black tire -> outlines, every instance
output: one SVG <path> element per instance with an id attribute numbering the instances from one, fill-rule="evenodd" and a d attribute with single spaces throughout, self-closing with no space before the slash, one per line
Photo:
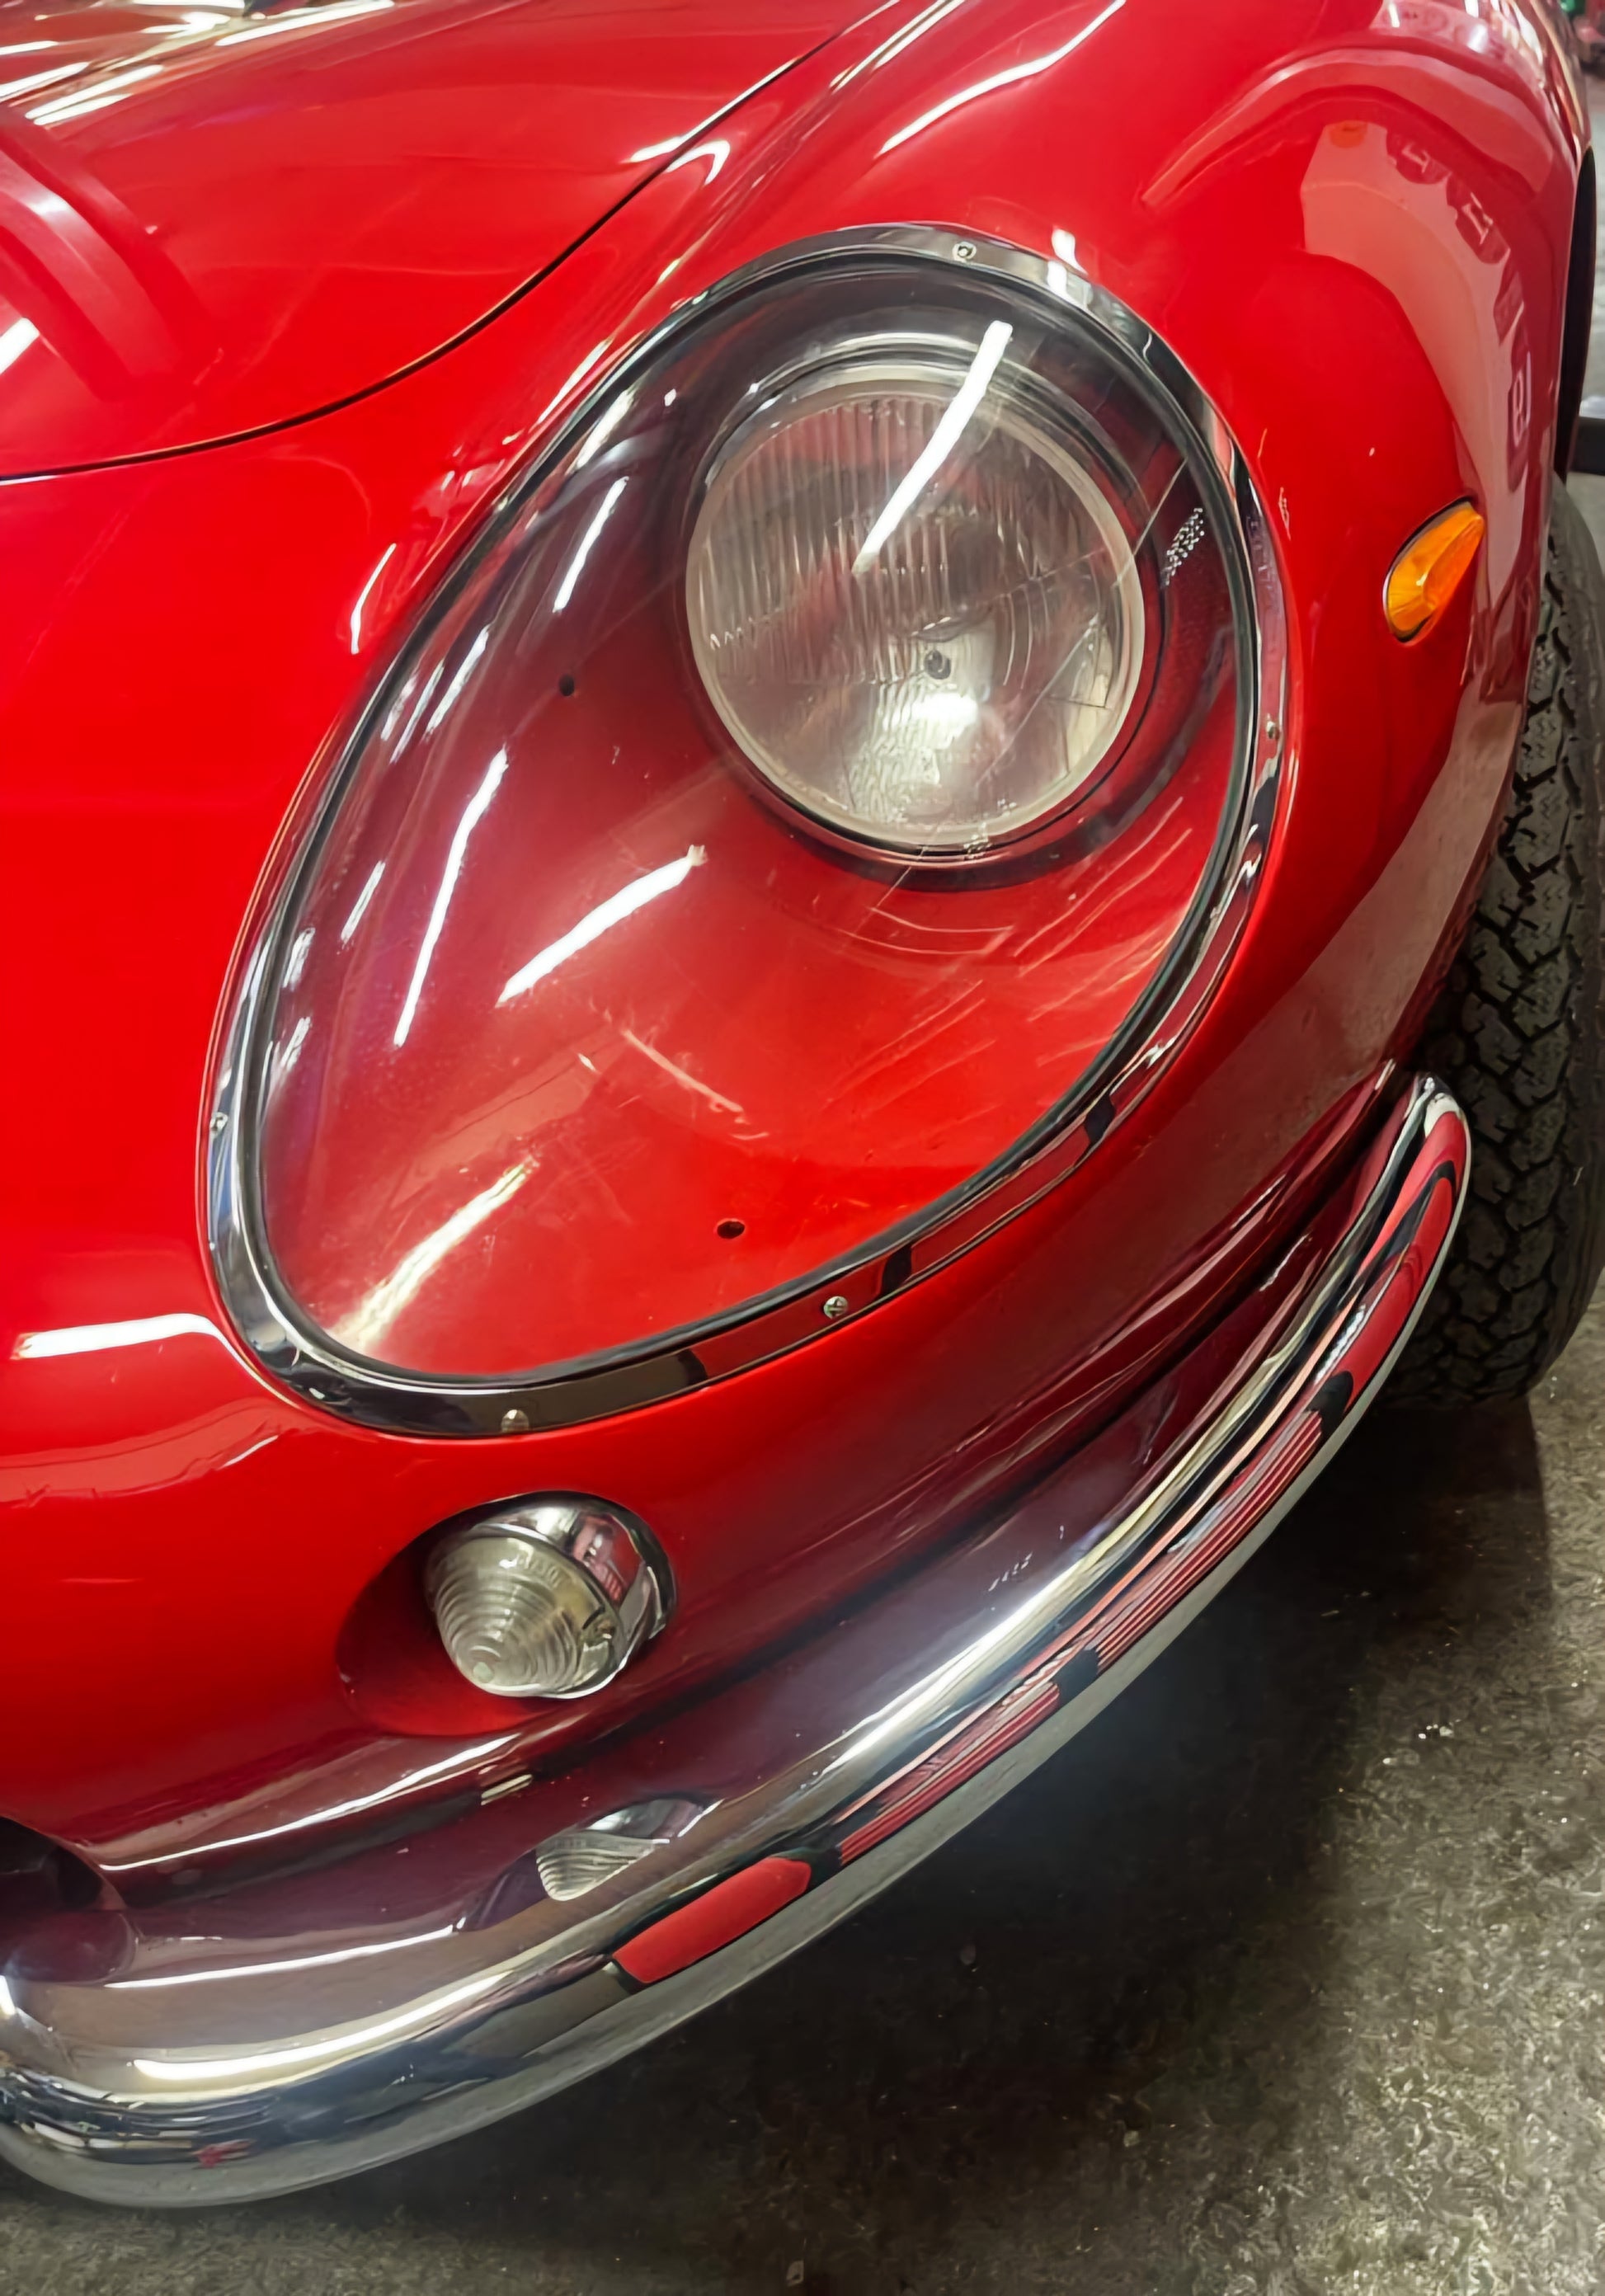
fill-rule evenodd
<path id="1" fill-rule="evenodd" d="M 1547 543 L 1539 627 L 1529 679 L 1527 717 L 1499 840 L 1469 933 L 1429 1022 L 1417 1059 L 1458 1096 L 1474 1135 L 1470 1197 L 1448 1263 L 1389 1387 L 1390 1402 L 1445 1407 L 1511 1398 L 1529 1391 L 1559 1357 L 1587 1306 L 1605 1260 L 1605 582 L 1593 540 L 1575 502 L 1557 485 Z"/>

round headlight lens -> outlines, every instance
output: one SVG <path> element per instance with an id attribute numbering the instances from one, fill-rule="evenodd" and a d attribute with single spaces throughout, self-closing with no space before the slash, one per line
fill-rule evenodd
<path id="1" fill-rule="evenodd" d="M 992 324 L 971 359 L 864 360 L 824 366 L 790 383 L 733 435 L 710 473 L 692 534 L 687 575 L 688 620 L 697 666 L 715 709 L 746 757 L 784 799 L 838 832 L 895 851 L 954 855 L 992 848 L 1051 816 L 1075 796 L 1114 747 L 1130 711 L 1143 651 L 1143 595 L 1132 546 L 1084 447 L 1006 365 L 1010 325 Z"/>

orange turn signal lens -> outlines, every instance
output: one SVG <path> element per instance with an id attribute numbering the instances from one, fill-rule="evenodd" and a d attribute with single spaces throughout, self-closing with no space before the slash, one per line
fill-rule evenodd
<path id="1" fill-rule="evenodd" d="M 1384 591 L 1384 608 L 1389 626 L 1401 640 L 1413 640 L 1424 633 L 1449 602 L 1472 564 L 1486 529 L 1486 521 L 1470 501 L 1459 502 L 1439 514 L 1409 541 L 1388 572 Z"/>

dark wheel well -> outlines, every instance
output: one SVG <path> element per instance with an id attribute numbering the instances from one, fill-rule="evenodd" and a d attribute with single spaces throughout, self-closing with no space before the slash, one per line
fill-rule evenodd
<path id="1" fill-rule="evenodd" d="M 1563 480 L 1573 465 L 1592 328 L 1596 253 L 1596 176 L 1593 149 L 1585 152 L 1577 186 L 1567 277 L 1554 454 L 1556 473 Z M 1584 467 L 1592 467 L 1592 458 L 1585 458 Z"/>

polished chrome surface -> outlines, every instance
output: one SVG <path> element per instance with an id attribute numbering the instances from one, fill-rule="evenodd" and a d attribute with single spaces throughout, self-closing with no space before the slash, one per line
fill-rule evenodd
<path id="1" fill-rule="evenodd" d="M 938 1211 L 923 1232 L 823 1268 L 790 1294 L 749 1303 L 691 1334 L 669 1334 L 601 1363 L 569 1371 L 482 1380 L 413 1375 L 347 1351 L 300 1316 L 266 1249 L 257 1190 L 256 1106 L 266 1012 L 298 895 L 363 746 L 389 699 L 391 679 L 370 701 L 330 779 L 320 815 L 249 959 L 226 1038 L 208 1142 L 209 1224 L 217 1281 L 237 1329 L 262 1366 L 317 1406 L 370 1425 L 427 1435 L 503 1436 L 592 1419 L 650 1403 L 788 1351 L 934 1272 L 1030 1207 L 1083 1162 L 1146 1093 L 1185 1039 L 1216 988 L 1247 921 L 1264 869 L 1282 779 L 1286 675 L 1285 614 L 1265 520 L 1242 458 L 1211 404 L 1175 356 L 1126 305 L 1067 266 L 1004 243 L 922 227 L 885 226 L 798 242 L 733 275 L 685 305 L 606 380 L 501 504 L 436 601 L 438 612 L 494 543 L 509 512 L 539 484 L 603 410 L 690 325 L 749 289 L 834 261 L 880 257 L 950 266 L 1001 279 L 1093 330 L 1162 402 L 1188 447 L 1200 489 L 1214 515 L 1238 623 L 1239 765 L 1237 799 L 1187 931 L 1130 1023 L 1077 1086 L 954 1206 Z"/>
<path id="2" fill-rule="evenodd" d="M 546 2095 L 638 2046 L 788 1953 L 903 1872 L 1078 1730 L 1240 1567 L 1350 1431 L 1403 1348 L 1452 1238 L 1465 1190 L 1470 1138 L 1461 1111 L 1431 1079 L 1417 1079 L 1396 1105 L 1363 1168 L 1221 1327 L 1015 1511 L 747 1679 L 593 1750 L 575 1771 L 525 1784 L 401 1845 L 358 1844 L 346 1861 L 75 1927 L 48 1921 L 16 1942 L 0 1983 L 0 2154 L 44 2180 L 91 2197 L 164 2206 L 233 2200 L 326 2180 L 465 2132 Z M 585 1884 L 576 1834 L 619 1833 L 643 1803 L 651 1848 Z"/>
<path id="3" fill-rule="evenodd" d="M 585 1825 L 566 1829 L 543 1841 L 536 1854 L 536 1869 L 547 1897 L 557 1901 L 569 1901 L 585 1894 L 627 1866 L 677 1841 L 703 1813 L 703 1804 L 684 1799 L 662 1798 L 613 1812 Z"/>

